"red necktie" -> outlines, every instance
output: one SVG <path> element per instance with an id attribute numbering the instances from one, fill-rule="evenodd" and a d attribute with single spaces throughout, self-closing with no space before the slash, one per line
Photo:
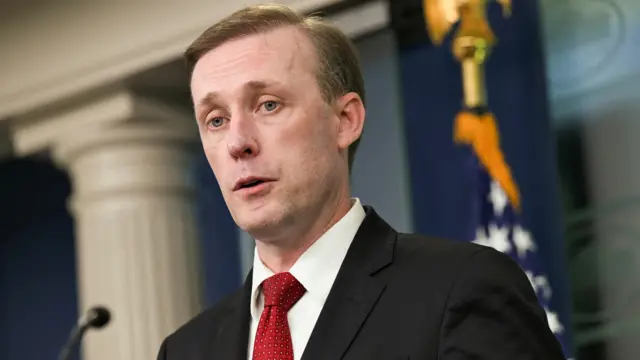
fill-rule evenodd
<path id="1" fill-rule="evenodd" d="M 287 313 L 302 296 L 305 292 L 305 288 L 288 271 L 271 276 L 262 283 L 262 290 L 264 298 L 264 308 L 259 322 L 255 339 L 253 355 L 253 360 L 293 360 L 293 349 L 290 331 L 287 317 Z"/>

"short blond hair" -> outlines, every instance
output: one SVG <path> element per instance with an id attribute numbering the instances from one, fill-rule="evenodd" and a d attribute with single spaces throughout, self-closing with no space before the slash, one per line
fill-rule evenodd
<path id="1" fill-rule="evenodd" d="M 311 40 L 317 53 L 318 63 L 316 74 L 319 87 L 325 102 L 330 105 L 339 97 L 349 92 L 354 92 L 359 95 L 364 103 L 365 99 L 365 93 L 364 82 L 359 60 L 355 46 L 348 36 L 335 26 L 324 21 L 318 16 L 306 16 L 298 13 L 287 6 L 276 4 L 261 4 L 246 7 L 233 13 L 207 29 L 188 47 L 183 55 L 190 75 L 199 59 L 210 51 L 230 40 L 255 34 L 264 33 L 283 26 L 294 26 L 302 30 Z M 356 139 L 348 149 L 348 165 L 351 170 L 355 155 L 360 139 Z"/>

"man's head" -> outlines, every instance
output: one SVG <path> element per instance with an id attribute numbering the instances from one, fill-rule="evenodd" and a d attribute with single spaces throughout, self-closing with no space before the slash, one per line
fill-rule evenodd
<path id="1" fill-rule="evenodd" d="M 355 50 L 349 39 L 336 28 L 315 17 L 304 17 L 281 5 L 257 5 L 238 11 L 208 29 L 186 50 L 185 57 L 191 74 L 191 90 L 203 147 L 236 223 L 257 238 L 279 237 L 281 232 L 295 232 L 294 228 L 308 226 L 313 217 L 323 215 L 325 205 L 337 202 L 340 197 L 348 196 L 348 177 L 364 122 L 364 85 Z M 250 187 L 253 180 L 265 181 Z"/>

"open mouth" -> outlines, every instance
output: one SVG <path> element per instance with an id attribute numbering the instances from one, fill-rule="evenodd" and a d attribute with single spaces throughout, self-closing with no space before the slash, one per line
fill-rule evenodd
<path id="1" fill-rule="evenodd" d="M 246 189 L 250 189 L 255 188 L 267 182 L 271 181 L 270 179 L 249 177 L 249 178 L 242 179 L 236 182 L 236 184 L 234 188 L 234 192 L 235 191 Z"/>
<path id="2" fill-rule="evenodd" d="M 256 179 L 240 184 L 240 185 L 238 189 L 242 189 L 251 188 L 261 184 L 265 182 L 264 180 Z"/>

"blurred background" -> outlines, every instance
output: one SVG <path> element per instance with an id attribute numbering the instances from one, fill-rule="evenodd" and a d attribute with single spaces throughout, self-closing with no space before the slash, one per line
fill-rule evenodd
<path id="1" fill-rule="evenodd" d="M 0 1 L 0 360 L 54 359 L 80 315 L 94 305 L 104 305 L 112 311 L 112 320 L 106 328 L 87 334 L 80 359 L 153 359 L 162 339 L 190 318 L 242 284 L 253 258 L 253 240 L 234 225 L 199 145 L 181 53 L 204 29 L 234 10 L 256 1 L 98 1 L 86 2 Z M 487 16 L 498 41 L 486 64 L 487 103 L 499 126 L 503 153 L 521 192 L 522 209 L 518 227 L 531 245 L 521 257 L 519 237 L 509 231 L 507 252 L 521 262 L 547 311 L 549 322 L 569 356 L 579 360 L 640 358 L 640 222 L 640 160 L 633 157 L 640 152 L 640 61 L 640 2 L 633 0 L 513 0 L 513 14 L 505 19 L 498 4 L 490 3 Z M 460 64 L 452 57 L 450 36 L 438 47 L 427 37 L 421 0 L 290 0 L 280 1 L 304 12 L 320 11 L 353 38 L 360 52 L 367 90 L 367 122 L 353 172 L 353 192 L 400 231 L 410 231 L 462 241 L 476 240 L 474 199 L 479 196 L 477 175 L 468 169 L 469 149 L 453 141 L 454 117 L 463 108 Z M 490 231 L 485 235 L 490 242 L 500 237 Z"/>

